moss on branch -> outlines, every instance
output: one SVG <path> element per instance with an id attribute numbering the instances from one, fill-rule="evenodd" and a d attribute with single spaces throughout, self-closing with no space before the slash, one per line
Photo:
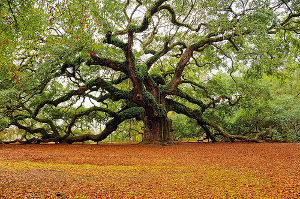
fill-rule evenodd
<path id="1" fill-rule="evenodd" d="M 127 73 L 127 62 L 121 62 L 114 60 L 103 57 L 96 56 L 94 52 L 90 52 L 92 58 L 93 59 L 86 62 L 87 65 L 98 65 L 105 66 L 112 69 L 116 71 L 118 71 L 122 72 Z"/>
<path id="2" fill-rule="evenodd" d="M 166 82 L 165 81 L 163 77 L 162 76 L 162 75 L 155 73 L 157 74 L 151 74 L 150 76 L 154 82 L 158 85 L 165 85 Z"/>
<path id="3" fill-rule="evenodd" d="M 183 92 L 179 89 L 177 89 L 176 95 L 189 101 L 190 102 L 195 104 L 201 107 L 202 111 L 204 111 L 207 107 L 202 101 L 194 98 Z"/>
<path id="4" fill-rule="evenodd" d="M 111 44 L 123 50 L 124 52 L 127 52 L 128 48 L 128 44 L 124 42 L 118 38 L 113 35 L 112 34 L 110 31 L 106 34 L 106 37 L 103 41 L 103 43 L 106 43 Z M 128 53 L 124 53 L 126 54 Z"/>
<path id="5" fill-rule="evenodd" d="M 117 79 L 114 79 L 109 82 L 112 84 L 118 84 L 127 79 L 128 79 L 128 76 L 126 74 L 122 73 L 122 75 L 121 73 Z"/>
<path id="6" fill-rule="evenodd" d="M 143 109 L 142 107 L 131 107 L 133 108 L 129 108 L 119 113 L 119 115 L 123 120 L 133 118 L 139 116 L 141 113 L 142 115 Z"/>
<path id="7" fill-rule="evenodd" d="M 198 120 L 202 115 L 202 111 L 198 110 L 194 110 L 182 104 L 171 99 L 166 98 L 166 104 L 168 111 L 175 111 L 176 113 L 183 114 L 187 116 L 196 120 Z"/>
<path id="8" fill-rule="evenodd" d="M 136 67 L 136 72 L 135 70 L 136 77 L 140 82 L 144 82 L 145 79 L 148 78 L 148 72 L 147 68 L 145 64 L 141 64 L 143 65 L 138 65 L 140 66 Z"/>
<path id="9" fill-rule="evenodd" d="M 128 91 L 123 91 L 125 90 L 118 89 L 115 87 L 114 87 L 112 83 L 101 78 L 97 78 L 97 86 L 98 86 L 107 91 L 113 96 L 115 100 L 124 99 L 131 99 L 132 96 L 132 92 Z"/>
<path id="10" fill-rule="evenodd" d="M 127 28 L 128 31 L 136 32 L 137 33 L 145 31 L 148 27 L 152 20 L 152 16 L 158 11 L 159 6 L 160 6 L 165 2 L 168 0 L 158 0 L 154 2 L 146 12 L 146 14 L 144 15 L 142 23 L 140 25 L 136 25 L 130 24 Z"/>

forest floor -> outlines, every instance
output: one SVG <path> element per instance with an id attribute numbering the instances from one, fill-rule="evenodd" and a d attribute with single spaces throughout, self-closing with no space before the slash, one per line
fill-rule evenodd
<path id="1" fill-rule="evenodd" d="M 300 143 L 263 143 L 259 144 L 249 143 L 183 143 L 170 146 L 115 144 L 88 145 L 84 144 L 72 145 L 0 145 L 0 198 L 300 198 Z"/>

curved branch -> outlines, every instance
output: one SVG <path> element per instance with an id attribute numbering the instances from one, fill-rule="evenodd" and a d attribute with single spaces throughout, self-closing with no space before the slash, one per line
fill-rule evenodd
<path id="1" fill-rule="evenodd" d="M 128 62 L 121 62 L 113 60 L 106 58 L 98 57 L 93 51 L 89 51 L 90 54 L 92 58 L 93 59 L 85 63 L 90 66 L 91 65 L 99 65 L 108 67 L 116 71 L 121 71 L 119 72 L 127 73 L 127 67 L 126 69 L 127 63 Z"/>
<path id="2" fill-rule="evenodd" d="M 183 114 L 198 121 L 202 114 L 202 111 L 198 110 L 194 110 L 180 103 L 168 98 L 166 98 L 166 106 L 168 111 L 175 111 L 176 113 Z"/>
<path id="3" fill-rule="evenodd" d="M 192 103 L 197 105 L 201 107 L 202 112 L 204 112 L 207 107 L 201 100 L 198 100 L 181 91 L 182 90 L 178 89 L 173 93 L 176 95 L 187 100 Z"/>
<path id="4" fill-rule="evenodd" d="M 83 94 L 89 89 L 88 86 L 81 86 L 76 90 L 72 90 L 67 93 L 63 96 L 58 98 L 55 100 L 46 100 L 38 105 L 33 113 L 33 117 L 36 117 L 41 109 L 42 108 L 47 104 L 50 104 L 56 106 L 59 104 L 68 100 L 75 95 L 81 95 Z"/>
<path id="5" fill-rule="evenodd" d="M 58 98 L 54 100 L 46 100 L 38 105 L 32 115 L 34 117 L 36 117 L 41 109 L 47 104 L 53 105 L 55 106 L 72 98 L 73 96 L 78 95 L 82 95 L 88 90 L 95 86 L 98 88 L 102 88 L 102 89 L 107 91 L 113 95 L 115 99 L 116 100 L 123 99 L 127 99 L 131 96 L 130 92 L 121 90 L 114 87 L 111 83 L 100 78 L 96 78 L 87 82 L 84 86 L 82 86 L 75 90 L 72 90 L 65 94 L 65 95 Z"/>
<path id="6" fill-rule="evenodd" d="M 198 110 L 193 110 L 190 108 L 186 106 L 171 99 L 166 99 L 166 103 L 168 110 L 172 110 L 178 113 L 183 114 L 191 118 L 195 119 L 198 123 L 204 130 L 211 139 L 214 140 L 214 136 L 212 135 L 207 127 L 208 126 L 209 126 L 215 129 L 218 133 L 224 137 L 228 138 L 233 141 L 236 140 L 241 140 L 251 142 L 263 142 L 263 140 L 259 139 L 259 138 L 261 134 L 257 134 L 255 138 L 250 138 L 246 136 L 236 135 L 234 135 L 227 133 L 221 129 L 218 125 L 213 122 L 209 121 L 202 117 L 202 112 Z"/>
<path id="7" fill-rule="evenodd" d="M 99 107 L 94 106 L 74 115 L 73 116 L 71 121 L 67 128 L 65 136 L 62 137 L 62 140 L 66 139 L 71 134 L 72 130 L 72 128 L 78 118 L 82 117 L 91 113 L 92 112 L 97 111 L 101 111 L 109 114 L 110 116 L 117 117 L 118 115 L 114 112 L 110 110 L 105 108 Z"/>
<path id="8" fill-rule="evenodd" d="M 205 94 L 206 97 L 210 99 L 212 99 L 208 94 L 208 92 L 206 88 L 206 87 L 203 86 L 199 84 L 189 80 L 184 80 L 180 82 L 180 84 L 185 83 L 187 83 L 198 87 L 204 90 Z"/>
<path id="9" fill-rule="evenodd" d="M 120 74 L 118 78 L 116 79 L 111 80 L 110 83 L 113 84 L 119 84 L 125 80 L 129 78 L 128 77 L 126 74 Z"/>
<path id="10" fill-rule="evenodd" d="M 129 44 L 125 43 L 121 40 L 114 36 L 111 31 L 109 31 L 106 33 L 106 37 L 103 41 L 103 43 L 106 43 L 111 44 L 123 50 L 124 54 L 127 55 L 128 45 Z"/>
<path id="11" fill-rule="evenodd" d="M 132 118 L 137 117 L 144 111 L 144 109 L 140 107 L 134 107 L 125 110 L 119 113 L 119 114 L 109 121 L 107 123 L 105 128 L 100 134 L 96 135 L 87 134 L 79 136 L 67 137 L 65 140 L 65 142 L 69 143 L 78 142 L 82 142 L 87 140 L 91 140 L 97 142 L 104 140 L 109 135 L 114 131 L 117 129 L 118 125 L 122 123 L 124 120 Z"/>
<path id="12" fill-rule="evenodd" d="M 150 52 L 154 52 L 154 55 L 148 59 L 145 63 L 147 67 L 148 71 L 154 63 L 161 57 L 171 50 L 172 49 L 177 46 L 183 46 L 181 47 L 186 48 L 186 44 L 182 42 L 176 42 L 169 46 L 168 47 L 168 42 L 169 41 L 165 40 L 164 48 L 160 51 L 158 52 L 152 51 Z"/>
<path id="13" fill-rule="evenodd" d="M 145 15 L 144 15 L 142 23 L 139 25 L 130 25 L 127 29 L 133 32 L 137 33 L 145 31 L 148 27 L 151 21 L 152 21 L 152 17 L 158 10 L 159 6 L 160 6 L 165 2 L 168 0 L 157 0 L 151 5 L 150 9 L 148 9 Z"/>
<path id="14" fill-rule="evenodd" d="M 110 94 L 111 99 L 115 100 L 126 99 L 130 99 L 132 96 L 132 92 L 122 90 L 115 87 L 113 85 L 111 82 L 103 80 L 102 78 L 96 78 L 92 84 L 96 84 L 96 85 L 104 90 L 108 91 Z"/>
<path id="15" fill-rule="evenodd" d="M 237 139 L 238 140 L 246 141 L 251 142 L 263 142 L 265 141 L 258 138 L 262 135 L 258 133 L 255 138 L 250 138 L 246 136 L 238 135 L 234 135 L 227 133 L 221 129 L 218 125 L 213 122 L 209 122 L 207 125 L 211 126 L 213 128 L 221 135 L 227 138 L 228 138 L 233 141 Z"/>
<path id="16" fill-rule="evenodd" d="M 32 118 L 35 120 L 42 123 L 47 123 L 50 127 L 52 131 L 54 136 L 57 137 L 59 137 L 60 136 L 58 131 L 55 125 L 52 120 L 48 119 Z"/>
<path id="17" fill-rule="evenodd" d="M 142 4 L 142 2 L 138 0 L 137 0 L 138 4 L 137 6 L 136 4 L 136 6 L 132 12 L 130 18 L 128 20 L 129 24 L 131 22 L 134 14 L 137 10 Z M 129 0 L 128 3 L 129 5 Z"/>
<path id="18" fill-rule="evenodd" d="M 209 138 L 214 142 L 216 141 L 215 138 L 209 130 L 206 125 L 207 121 L 202 117 L 202 111 L 196 110 L 194 110 L 180 103 L 170 99 L 166 99 L 167 106 L 168 110 L 172 110 L 176 112 L 177 113 L 186 115 L 188 117 L 196 120 L 198 124 L 202 127 L 206 134 L 208 138 Z"/>
<path id="19" fill-rule="evenodd" d="M 29 133 L 32 134 L 40 133 L 43 137 L 43 139 L 51 138 L 54 136 L 50 134 L 45 130 L 47 129 L 41 128 L 39 128 L 33 129 L 29 127 L 24 126 L 17 122 L 15 122 L 14 125 L 16 126 L 20 129 L 24 130 Z"/>
<path id="20" fill-rule="evenodd" d="M 229 105 L 232 106 L 236 105 L 242 97 L 238 95 L 238 97 L 236 101 L 234 102 L 231 101 L 233 100 L 229 97 L 224 95 L 219 96 L 217 99 L 210 98 L 213 100 L 206 106 L 209 107 L 212 105 L 216 105 L 215 104 L 220 102 L 223 98 L 224 101 L 224 99 L 228 100 Z"/>
<path id="21" fill-rule="evenodd" d="M 185 27 L 193 31 L 199 32 L 198 31 L 200 30 L 201 26 L 208 26 L 206 25 L 208 24 L 204 23 L 199 24 L 197 28 L 193 28 L 191 25 L 179 22 L 176 20 L 176 16 L 175 12 L 171 7 L 170 5 L 163 5 L 159 7 L 158 10 L 159 11 L 163 10 L 167 10 L 171 15 L 171 22 L 175 25 L 181 27 Z"/>

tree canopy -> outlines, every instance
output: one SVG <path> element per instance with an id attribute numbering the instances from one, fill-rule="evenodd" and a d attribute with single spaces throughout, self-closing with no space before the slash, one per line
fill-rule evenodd
<path id="1" fill-rule="evenodd" d="M 37 1 L 8 0 L 0 3 L 1 12 L 0 55 L 0 125 L 2 130 L 13 126 L 22 131 L 20 141 L 24 143 L 57 142 L 71 143 L 91 140 L 97 142 L 103 140 L 117 129 L 119 125 L 129 120 L 142 121 L 142 133 L 144 143 L 171 143 L 172 123 L 167 113 L 173 111 L 191 118 L 213 142 L 222 137 L 232 141 L 239 140 L 259 142 L 267 140 L 276 140 L 274 134 L 281 136 L 277 127 L 275 133 L 265 129 L 278 125 L 282 131 L 297 131 L 299 118 L 299 92 L 299 80 L 299 57 L 300 7 L 296 0 L 236 0 L 214 0 L 210 1 L 192 0 L 163 0 L 149 1 L 145 0 L 107 1 L 88 0 L 74 1 L 55 0 Z M 96 124 L 99 128 L 95 134 L 85 129 Z M 285 124 L 279 124 L 275 117 L 282 116 L 287 120 Z M 280 89 L 280 84 L 287 88 L 291 85 L 290 93 Z M 268 124 L 257 124 L 270 116 Z M 296 102 L 284 107 L 284 101 Z M 289 113 L 292 105 L 294 113 Z"/>

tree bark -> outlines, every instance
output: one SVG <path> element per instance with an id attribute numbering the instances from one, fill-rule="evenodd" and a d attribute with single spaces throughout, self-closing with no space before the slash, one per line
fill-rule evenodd
<path id="1" fill-rule="evenodd" d="M 153 118 L 146 116 L 143 118 L 144 126 L 144 130 L 143 139 L 142 143 L 148 144 L 146 143 L 153 144 L 158 144 L 167 145 L 172 143 L 170 131 L 171 127 L 171 123 L 170 119 L 166 117 L 162 118 Z"/>

